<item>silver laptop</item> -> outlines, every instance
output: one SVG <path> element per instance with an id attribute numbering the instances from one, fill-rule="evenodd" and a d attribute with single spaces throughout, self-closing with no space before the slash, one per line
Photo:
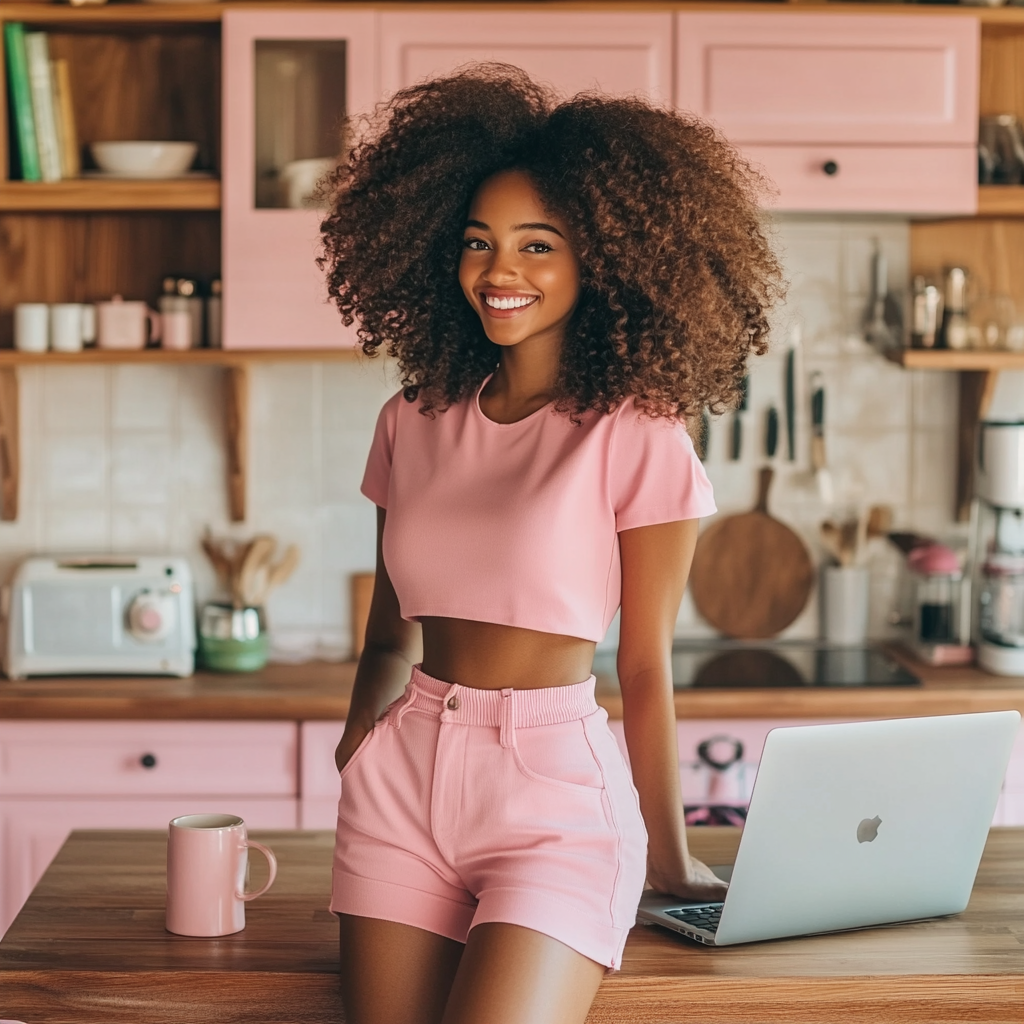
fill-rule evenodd
<path id="1" fill-rule="evenodd" d="M 660 925 L 708 945 L 724 945 L 856 928 L 960 913 L 967 906 L 1020 720 L 1018 711 L 1001 712 L 775 729 L 767 737 L 731 878 L 724 903 L 682 903 L 678 898 L 645 892 L 638 911 L 638 921 Z"/>

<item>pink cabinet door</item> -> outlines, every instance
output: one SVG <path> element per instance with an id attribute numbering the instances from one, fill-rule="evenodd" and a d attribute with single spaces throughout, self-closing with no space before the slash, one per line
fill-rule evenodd
<path id="1" fill-rule="evenodd" d="M 291 829 L 296 827 L 296 799 L 262 798 L 249 796 L 224 796 L 214 798 L 106 799 L 0 798 L 0 936 L 4 933 L 72 829 L 165 829 L 172 817 L 192 813 L 228 813 L 240 815 L 252 829 Z"/>
<path id="2" fill-rule="evenodd" d="M 671 61 L 672 27 L 671 13 L 595 11 L 559 12 L 534 8 L 529 9 L 403 12 L 382 11 L 381 18 L 381 84 L 385 95 L 471 61 L 490 60 L 513 64 L 567 96 L 590 88 L 620 94 L 639 93 L 667 102 L 671 101 Z"/>
<path id="3" fill-rule="evenodd" d="M 0 723 L 0 796 L 58 795 L 139 796 L 227 794 L 294 797 L 297 790 L 297 725 L 293 722 L 267 722 L 23 721 Z"/>
<path id="4" fill-rule="evenodd" d="M 324 276 L 315 263 L 322 210 L 306 208 L 313 186 L 342 148 L 341 116 L 370 110 L 378 98 L 376 74 L 376 14 L 371 10 L 334 10 L 226 10 L 223 17 L 223 203 L 222 207 L 223 345 L 235 349 L 348 347 L 355 344 L 355 330 L 344 328 L 333 305 L 328 304 Z"/>
<path id="5" fill-rule="evenodd" d="M 974 18 L 783 12 L 681 13 L 677 14 L 677 104 L 716 122 L 730 139 L 738 143 L 862 143 L 973 145 L 976 141 L 979 77 L 979 22 Z"/>
<path id="6" fill-rule="evenodd" d="M 303 722 L 300 727 L 302 758 L 300 782 L 299 827 L 305 829 L 335 829 L 337 821 L 337 810 L 340 793 L 340 782 L 334 759 L 334 752 L 345 726 L 345 721 L 327 721 Z"/>

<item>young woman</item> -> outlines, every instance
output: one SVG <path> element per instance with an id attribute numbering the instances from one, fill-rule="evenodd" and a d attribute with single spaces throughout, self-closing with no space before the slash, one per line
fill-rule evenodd
<path id="1" fill-rule="evenodd" d="M 361 490 L 378 506 L 377 582 L 346 728 L 336 754 L 342 782 L 331 907 L 340 917 L 343 996 L 350 1024 L 565 1024 L 584 1020 L 605 971 L 617 969 L 644 882 L 680 897 L 721 898 L 726 887 L 687 850 L 678 775 L 669 648 L 701 517 L 715 511 L 710 487 L 683 424 L 683 417 L 732 403 L 748 354 L 763 352 L 780 270 L 759 225 L 756 177 L 708 125 L 637 100 L 584 95 L 559 105 L 514 67 L 486 65 L 406 90 L 388 104 L 337 176 L 334 206 L 322 227 L 331 293 L 347 325 L 358 319 L 362 348 L 372 356 L 382 347 L 398 360 L 404 386 L 381 410 Z M 631 775 L 594 699 L 593 652 L 621 601 L 618 668 Z"/>

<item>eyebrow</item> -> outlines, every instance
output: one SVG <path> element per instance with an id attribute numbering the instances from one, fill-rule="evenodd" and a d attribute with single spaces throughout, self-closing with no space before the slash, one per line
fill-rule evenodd
<path id="1" fill-rule="evenodd" d="M 555 226 L 542 222 L 530 222 L 511 226 L 513 231 L 530 230 L 542 230 L 550 232 L 564 238 L 561 232 Z M 485 230 L 490 230 L 489 226 L 482 222 L 472 219 L 468 219 L 466 223 L 466 227 L 473 227 Z"/>

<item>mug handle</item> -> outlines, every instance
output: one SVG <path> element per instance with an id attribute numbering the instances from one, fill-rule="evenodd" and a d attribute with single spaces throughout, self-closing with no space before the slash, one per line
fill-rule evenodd
<path id="1" fill-rule="evenodd" d="M 244 901 L 250 901 L 266 893 L 275 881 L 277 872 L 277 862 L 276 857 L 270 849 L 258 842 L 247 838 L 244 844 L 247 848 L 255 848 L 266 857 L 269 869 L 269 878 L 265 885 L 257 891 L 249 893 L 241 892 L 236 892 L 236 897 Z"/>

